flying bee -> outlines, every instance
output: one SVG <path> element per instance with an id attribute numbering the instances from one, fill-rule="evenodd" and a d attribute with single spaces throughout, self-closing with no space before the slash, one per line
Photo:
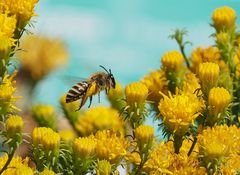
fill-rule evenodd
<path id="1" fill-rule="evenodd" d="M 68 92 L 66 96 L 66 103 L 69 103 L 80 99 L 80 105 L 78 109 L 76 111 L 80 110 L 81 108 L 86 102 L 88 98 L 90 99 L 90 103 L 88 107 L 90 107 L 92 102 L 92 96 L 98 94 L 99 100 L 100 103 L 100 92 L 103 90 L 105 90 L 107 95 L 110 88 L 115 88 L 116 83 L 113 75 L 111 72 L 111 69 L 109 69 L 109 71 L 104 67 L 100 65 L 100 67 L 104 69 L 105 72 L 97 72 L 91 75 L 87 80 L 83 81 L 80 82 L 73 86 Z"/>

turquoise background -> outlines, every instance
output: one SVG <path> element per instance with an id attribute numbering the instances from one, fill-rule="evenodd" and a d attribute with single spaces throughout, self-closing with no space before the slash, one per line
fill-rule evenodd
<path id="1" fill-rule="evenodd" d="M 178 48 L 175 42 L 167 37 L 172 33 L 174 29 L 185 27 L 189 32 L 187 39 L 193 42 L 193 46 L 187 47 L 187 53 L 190 54 L 190 50 L 194 47 L 201 46 L 206 47 L 213 44 L 213 39 L 209 37 L 214 31 L 209 25 L 211 22 L 211 14 L 215 8 L 227 5 L 235 9 L 239 15 L 240 0 L 135 0 L 40 0 L 36 10 L 38 16 L 34 18 L 35 29 L 29 29 L 35 33 L 52 37 L 58 37 L 64 40 L 69 51 L 70 57 L 69 64 L 62 68 L 55 71 L 42 81 L 38 85 L 35 92 L 35 103 L 39 102 L 52 104 L 58 107 L 58 100 L 61 95 L 66 92 L 73 84 L 68 84 L 63 81 L 61 76 L 70 75 L 82 77 L 87 77 L 94 72 L 101 70 L 98 66 L 103 65 L 108 68 L 111 68 L 117 80 L 124 85 L 133 81 L 137 81 L 150 71 L 160 67 L 160 56 L 165 52 Z M 93 101 L 97 104 L 97 96 Z M 105 95 L 102 92 L 102 99 Z"/>

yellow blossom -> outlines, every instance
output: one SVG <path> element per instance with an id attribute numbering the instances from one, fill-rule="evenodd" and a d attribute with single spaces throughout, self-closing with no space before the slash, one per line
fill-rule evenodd
<path id="1" fill-rule="evenodd" d="M 19 109 L 14 106 L 14 104 L 19 97 L 14 96 L 14 94 L 16 90 L 16 81 L 15 81 L 12 79 L 16 76 L 17 72 L 14 72 L 11 76 L 9 75 L 5 75 L 2 81 L 2 83 L 0 83 L 0 114 L 6 114 L 8 112 L 12 112 Z"/>
<path id="2" fill-rule="evenodd" d="M 240 171 L 240 155 L 238 154 L 232 154 L 229 158 L 228 157 L 222 165 L 221 163 L 220 169 L 219 167 L 221 173 L 225 175 L 233 175 L 238 174 L 236 173 Z"/>
<path id="3" fill-rule="evenodd" d="M 122 157 L 126 155 L 127 144 L 126 140 L 122 137 L 120 133 L 117 133 L 109 130 L 106 130 L 102 131 L 98 131 L 95 136 L 96 140 L 96 156 L 101 160 L 108 160 L 111 164 L 114 163 L 118 163 Z"/>
<path id="4" fill-rule="evenodd" d="M 147 100 L 154 101 L 152 102 L 158 103 L 162 97 L 162 96 L 159 92 L 167 93 L 167 79 L 164 71 L 161 69 L 162 70 L 157 70 L 152 72 L 144 77 L 141 82 L 148 88 L 149 94 L 147 97 Z"/>
<path id="5" fill-rule="evenodd" d="M 56 114 L 53 106 L 52 105 L 48 105 L 38 104 L 39 105 L 34 105 L 32 108 L 32 114 L 35 120 L 38 122 L 39 126 L 48 127 L 49 127 L 53 129 L 57 128 L 56 127 Z"/>
<path id="6" fill-rule="evenodd" d="M 130 152 L 126 154 L 125 158 L 128 162 L 133 163 L 136 165 L 139 165 L 141 161 L 141 158 L 138 152 L 131 152 L 133 153 Z"/>
<path id="7" fill-rule="evenodd" d="M 6 9 L 4 10 L 10 13 L 10 15 L 15 16 L 18 20 L 18 27 L 22 29 L 23 28 L 24 28 L 27 23 L 31 18 L 31 17 L 36 15 L 34 11 L 34 7 L 38 0 L 27 0 L 29 1 L 23 0 L 2 0 L 2 2 L 0 4 L 0 9 Z"/>
<path id="8" fill-rule="evenodd" d="M 212 88 L 209 93 L 208 99 L 208 103 L 210 108 L 210 114 L 214 114 L 212 115 L 216 116 L 220 113 L 223 113 L 226 109 L 230 103 L 231 101 L 231 96 L 227 90 L 222 87 L 215 87 L 217 88 Z"/>
<path id="9" fill-rule="evenodd" d="M 67 143 L 71 143 L 74 139 L 76 137 L 75 133 L 71 130 L 61 130 L 63 131 L 59 131 L 59 133 L 61 140 L 62 140 Z"/>
<path id="10" fill-rule="evenodd" d="M 225 6 L 215 9 L 212 15 L 213 24 L 217 31 L 232 29 L 235 27 L 236 18 L 236 12 L 231 8 L 227 6 Z"/>
<path id="11" fill-rule="evenodd" d="M 13 158 L 8 166 L 8 168 L 1 174 L 4 175 L 34 175 L 34 174 L 33 170 L 29 167 L 28 168 L 28 163 L 29 159 L 27 158 L 23 159 L 20 157 L 13 157 Z M 6 153 L 4 156 L 0 157 L 0 169 L 2 169 L 6 162 L 8 158 L 8 156 Z"/>
<path id="12" fill-rule="evenodd" d="M 111 164 L 106 160 L 102 160 L 98 162 L 97 169 L 97 175 L 110 175 L 111 173 Z"/>
<path id="13" fill-rule="evenodd" d="M 135 136 L 137 140 L 138 141 L 142 144 L 148 144 L 152 142 L 153 141 L 154 133 L 154 128 L 151 126 L 143 125 L 141 125 L 137 127 L 135 131 Z"/>
<path id="14" fill-rule="evenodd" d="M 162 61 L 163 66 L 169 70 L 176 71 L 183 67 L 184 58 L 183 56 L 180 52 L 173 50 L 175 51 L 171 51 L 164 54 L 161 59 Z"/>
<path id="15" fill-rule="evenodd" d="M 41 175 L 55 175 L 55 173 L 53 171 L 46 169 L 42 172 L 38 174 Z"/>
<path id="16" fill-rule="evenodd" d="M 28 73 L 31 78 L 35 81 L 42 79 L 44 76 L 48 74 L 53 70 L 65 64 L 66 64 L 68 56 L 66 49 L 61 41 L 57 39 L 52 39 L 44 37 L 29 35 L 21 42 L 21 48 L 27 52 L 19 52 L 18 55 L 19 58 L 23 69 Z"/>
<path id="17" fill-rule="evenodd" d="M 57 152 L 59 148 L 60 144 L 60 137 L 58 133 L 54 132 L 51 128 L 41 127 L 35 127 L 32 134 L 33 143 L 35 146 L 42 145 L 43 149 L 47 151 L 52 151 Z"/>
<path id="18" fill-rule="evenodd" d="M 86 159 L 94 155 L 95 153 L 96 146 L 96 142 L 94 136 L 90 135 L 92 136 L 86 137 L 80 137 L 75 139 L 73 143 L 73 150 L 77 157 L 81 158 L 82 159 Z"/>
<path id="19" fill-rule="evenodd" d="M 0 36 L 0 55 L 1 59 L 5 59 L 7 61 L 8 61 L 7 58 L 8 59 L 11 49 L 11 48 L 14 44 L 14 39 L 6 37 L 7 36 Z M 6 65 L 0 65 L 2 66 L 6 66 L 7 63 L 4 64 Z"/>
<path id="20" fill-rule="evenodd" d="M 173 96 L 169 93 L 169 97 L 168 98 L 165 94 L 163 99 L 161 100 L 158 107 L 163 118 L 163 121 L 167 128 L 176 133 L 179 135 L 181 135 L 185 134 L 188 130 L 189 129 L 189 125 L 194 122 L 195 119 L 199 116 L 201 111 L 204 106 L 204 105 L 203 101 L 199 100 L 198 97 L 194 94 L 177 94 Z"/>
<path id="21" fill-rule="evenodd" d="M 199 80 L 196 76 L 196 75 L 191 72 L 189 72 L 185 74 L 185 81 L 183 82 L 182 91 L 185 93 L 189 93 L 193 94 L 194 93 L 198 95 L 201 95 L 201 91 L 199 91 L 197 90 L 201 88 L 199 81 Z"/>
<path id="22" fill-rule="evenodd" d="M 235 126 L 235 125 L 229 127 L 226 125 L 222 125 L 224 126 L 216 126 L 212 128 L 208 128 L 202 131 L 204 132 L 198 136 L 199 152 L 199 153 L 205 165 L 205 166 L 209 166 L 210 163 L 214 164 L 216 160 L 219 162 L 221 162 L 232 153 L 234 153 L 239 152 L 240 138 L 240 129 Z"/>
<path id="23" fill-rule="evenodd" d="M 7 134 L 11 137 L 12 135 L 12 137 L 17 134 L 21 134 L 23 126 L 23 122 L 22 117 L 15 115 L 10 116 L 8 119 L 7 119 L 5 123 L 6 129 Z"/>
<path id="24" fill-rule="evenodd" d="M 0 36 L 5 36 L 9 38 L 12 38 L 16 27 L 16 18 L 14 16 L 10 16 L 6 13 L 0 13 L 0 24 L 1 22 L 0 31 Z M 1 2 L 0 5 L 1 7 Z"/>
<path id="25" fill-rule="evenodd" d="M 211 88 L 215 86 L 219 76 L 219 72 L 220 72 L 218 64 L 210 62 L 208 62 L 200 64 L 199 69 L 199 78 L 203 87 L 204 90 L 205 86 L 207 88 Z"/>
<path id="26" fill-rule="evenodd" d="M 79 116 L 77 122 L 76 120 L 75 126 L 78 132 L 83 136 L 88 136 L 88 135 L 96 133 L 99 130 L 111 129 L 114 131 L 118 131 L 122 133 L 123 133 L 123 122 L 119 116 L 119 115 L 118 111 L 112 108 L 108 107 L 100 106 L 96 106 L 98 107 L 93 107 L 83 113 Z"/>

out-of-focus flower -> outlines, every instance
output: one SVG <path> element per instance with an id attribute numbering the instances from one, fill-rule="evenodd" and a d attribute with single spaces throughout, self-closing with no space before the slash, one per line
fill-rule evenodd
<path id="1" fill-rule="evenodd" d="M 111 173 L 111 166 L 110 162 L 109 162 L 106 160 L 102 160 L 98 162 L 97 169 L 97 175 L 110 175 Z"/>
<path id="2" fill-rule="evenodd" d="M 228 33 L 226 32 L 222 32 L 221 30 L 221 32 L 216 34 L 216 41 L 219 46 L 223 46 L 229 43 L 230 37 Z"/>
<path id="3" fill-rule="evenodd" d="M 141 161 L 141 158 L 139 153 L 137 152 L 130 152 L 126 154 L 125 158 L 127 161 L 136 165 L 139 165 Z"/>
<path id="4" fill-rule="evenodd" d="M 53 39 L 42 37 L 31 35 L 25 38 L 21 43 L 21 48 L 27 52 L 19 52 L 18 54 L 23 70 L 27 72 L 32 79 L 32 80 L 36 81 L 41 79 L 55 69 L 65 64 L 66 64 L 68 56 L 66 49 L 61 41 L 57 39 Z"/>
<path id="5" fill-rule="evenodd" d="M 162 61 L 163 66 L 168 70 L 171 71 L 177 71 L 182 68 L 184 60 L 184 59 L 183 55 L 179 52 L 174 50 L 175 51 L 171 51 L 164 54 L 161 59 Z"/>
<path id="6" fill-rule="evenodd" d="M 55 173 L 51 170 L 46 169 L 40 173 L 38 174 L 41 175 L 55 175 Z"/>
<path id="7" fill-rule="evenodd" d="M 210 46 L 211 47 L 203 48 L 199 47 L 193 50 L 192 55 L 191 53 L 191 58 L 192 64 L 191 69 L 192 69 L 194 73 L 198 73 L 199 69 L 199 65 L 202 63 L 208 62 L 219 63 L 220 59 L 220 52 L 218 48 Z"/>
<path id="8" fill-rule="evenodd" d="M 76 138 L 76 134 L 71 130 L 62 130 L 58 132 L 60 133 L 59 134 L 61 139 L 62 140 L 66 143 L 70 143 Z"/>
<path id="9" fill-rule="evenodd" d="M 116 87 L 115 88 L 111 88 L 108 93 L 108 98 L 111 103 L 112 107 L 118 110 L 118 111 L 122 111 L 122 110 L 125 106 L 126 105 L 124 100 L 123 102 L 124 96 L 124 92 L 120 84 L 118 83 L 116 83 Z"/>
<path id="10" fill-rule="evenodd" d="M 126 101 L 128 107 L 127 110 L 129 118 L 133 120 L 134 121 L 140 121 L 140 117 L 142 117 L 145 108 L 145 104 L 148 94 L 148 90 L 146 86 L 143 83 L 139 82 L 134 82 L 132 83 L 127 85 L 125 89 Z"/>
<path id="11" fill-rule="evenodd" d="M 201 88 L 200 83 L 199 85 L 199 80 L 194 73 L 190 72 L 189 72 L 185 74 L 185 78 L 183 79 L 185 79 L 183 83 L 182 90 L 185 93 L 189 93 L 191 94 L 196 93 L 198 95 L 202 94 L 200 93 L 202 92 L 197 92 L 197 90 Z"/>
<path id="12" fill-rule="evenodd" d="M 160 100 L 162 97 L 162 96 L 159 92 L 167 93 L 167 79 L 164 71 L 161 69 L 162 70 L 157 70 L 152 72 L 144 77 L 141 82 L 148 88 L 149 94 L 146 99 L 154 102 L 157 104 Z"/>
<path id="13" fill-rule="evenodd" d="M 58 133 L 54 132 L 51 128 L 41 127 L 34 128 L 32 135 L 33 143 L 37 148 L 39 145 L 43 145 L 42 146 L 45 151 L 49 151 L 58 152 L 60 144 L 60 137 Z"/>
<path id="14" fill-rule="evenodd" d="M 13 112 L 17 110 L 19 110 L 14 104 L 19 97 L 14 96 L 14 94 L 16 90 L 16 81 L 13 80 L 17 73 L 18 72 L 14 72 L 11 76 L 9 75 L 5 75 L 2 81 L 2 83 L 0 83 L 0 114 L 6 114 L 8 112 Z"/>
<path id="15" fill-rule="evenodd" d="M 15 141 L 20 141 L 21 139 L 21 134 L 23 127 L 23 123 L 24 125 L 22 118 L 22 117 L 15 115 L 10 116 L 8 119 L 7 119 L 5 123 L 6 131 L 8 137 L 13 139 L 16 138 Z"/>
<path id="16" fill-rule="evenodd" d="M 18 26 L 19 30 L 24 28 L 31 18 L 31 17 L 36 15 L 34 11 L 35 4 L 39 1 L 37 0 L 27 0 L 29 1 L 23 0 L 2 0 L 2 2 L 0 4 L 0 9 L 4 9 L 6 11 L 12 16 L 16 16 L 16 18 L 18 21 Z"/>
<path id="17" fill-rule="evenodd" d="M 126 150 L 128 145 L 126 140 L 122 137 L 120 133 L 117 133 L 109 130 L 106 130 L 102 131 L 98 131 L 95 136 L 96 140 L 96 156 L 101 160 L 108 160 L 111 164 L 113 163 L 117 164 L 123 156 L 125 156 L 127 152 Z"/>
<path id="18" fill-rule="evenodd" d="M 240 155 L 238 154 L 233 154 L 227 158 L 223 164 L 221 164 L 220 169 L 219 167 L 221 173 L 225 175 L 233 175 L 237 174 L 240 170 Z"/>
<path id="19" fill-rule="evenodd" d="M 108 107 L 100 106 L 96 106 L 98 107 L 93 107 L 81 114 L 80 115 L 76 123 L 75 122 L 75 126 L 78 132 L 83 136 L 87 136 L 91 134 L 95 134 L 98 130 L 112 129 L 110 130 L 117 131 L 123 133 L 123 122 L 119 116 L 119 115 L 118 111 L 112 108 Z"/>
<path id="20" fill-rule="evenodd" d="M 135 131 L 135 136 L 138 142 L 143 145 L 144 144 L 148 144 L 152 142 L 153 141 L 154 133 L 154 128 L 151 126 L 143 125 L 141 125 L 137 127 Z"/>
<path id="21" fill-rule="evenodd" d="M 190 124 L 194 122 L 194 121 L 201 113 L 201 111 L 204 106 L 204 105 L 203 101 L 198 98 L 195 94 L 189 94 L 191 93 L 185 94 L 177 94 L 173 96 L 173 95 L 169 93 L 169 97 L 163 94 L 164 98 L 161 100 L 158 107 L 163 118 L 163 122 L 167 127 L 170 131 L 182 136 L 188 131 L 189 127 Z"/>
<path id="22" fill-rule="evenodd" d="M 204 163 L 205 167 L 213 168 L 217 166 L 221 163 L 222 163 L 224 159 L 228 157 L 232 153 L 234 153 L 239 152 L 240 138 L 240 129 L 233 125 L 233 126 L 228 127 L 227 125 L 222 125 L 224 126 L 216 126 L 212 128 L 208 128 L 204 130 L 203 131 L 198 137 L 199 150 L 199 154 Z"/>
<path id="23" fill-rule="evenodd" d="M 236 18 L 236 12 L 231 8 L 227 6 L 223 6 L 225 7 L 222 7 L 215 9 L 212 15 L 213 24 L 217 31 L 230 30 L 234 28 L 237 16 Z"/>
<path id="24" fill-rule="evenodd" d="M 96 147 L 96 141 L 94 137 L 94 136 L 90 135 L 92 136 L 86 137 L 80 137 L 75 139 L 73 143 L 73 149 L 75 156 L 81 159 L 86 159 L 90 157 L 94 156 Z"/>
<path id="25" fill-rule="evenodd" d="M 23 159 L 20 157 L 13 157 L 13 158 L 8 166 L 8 168 L 1 174 L 4 175 L 34 175 L 34 174 L 33 170 L 29 167 L 28 168 L 28 163 L 29 159 L 27 158 Z M 2 169 L 6 162 L 8 158 L 8 156 L 6 153 L 4 156 L 0 157 L 0 169 Z"/>
<path id="26" fill-rule="evenodd" d="M 220 72 L 218 64 L 210 62 L 205 62 L 207 63 L 201 63 L 199 67 L 199 78 L 201 82 L 202 88 L 203 91 L 207 91 L 203 93 L 205 93 L 207 94 L 210 89 L 216 85 L 219 76 L 219 72 Z"/>
<path id="27" fill-rule="evenodd" d="M 211 115 L 212 113 L 215 117 L 216 116 L 220 113 L 223 113 L 226 109 L 230 103 L 231 101 L 231 96 L 227 90 L 222 87 L 215 87 L 217 88 L 212 88 L 209 93 L 208 99 L 208 103 L 210 108 L 209 110 Z"/>
<path id="28" fill-rule="evenodd" d="M 55 130 L 56 128 L 56 114 L 53 106 L 49 105 L 48 105 L 39 104 L 32 107 L 32 115 L 39 125 L 39 126 L 44 127 L 49 127 Z"/>

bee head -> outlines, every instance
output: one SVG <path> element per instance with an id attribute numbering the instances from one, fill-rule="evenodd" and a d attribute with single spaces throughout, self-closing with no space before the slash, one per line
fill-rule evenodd
<path id="1" fill-rule="evenodd" d="M 107 72 L 108 76 L 109 83 L 110 87 L 115 88 L 116 84 L 115 79 L 112 73 L 111 74 L 111 69 L 109 69 L 109 71 L 104 67 L 101 65 L 99 66 L 102 68 Z"/>

